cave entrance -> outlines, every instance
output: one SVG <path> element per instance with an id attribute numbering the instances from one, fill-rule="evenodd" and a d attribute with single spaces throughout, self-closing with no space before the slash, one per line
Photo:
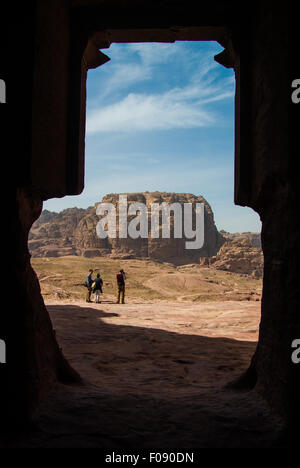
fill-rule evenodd
<path id="1" fill-rule="evenodd" d="M 96 239 L 95 210 L 92 206 L 87 214 L 73 208 L 66 214 L 70 229 L 59 248 L 55 246 L 54 251 L 66 252 L 73 248 L 69 259 L 59 261 L 58 270 L 54 271 L 56 260 L 42 261 L 38 268 L 42 272 L 41 283 L 45 293 L 51 295 L 51 283 L 48 292 L 45 285 L 49 279 L 48 271 L 53 270 L 52 283 L 54 295 L 59 299 L 73 299 L 78 292 L 84 298 L 82 283 L 89 269 L 101 270 L 104 282 L 104 294 L 101 306 L 91 309 L 69 305 L 62 306 L 50 302 L 49 309 L 64 350 L 72 362 L 70 340 L 65 333 L 74 326 L 70 323 L 67 327 L 65 321 L 71 311 L 72 322 L 76 319 L 82 342 L 94 333 L 95 349 L 86 341 L 83 347 L 78 345 L 78 356 L 95 355 L 96 359 L 73 361 L 80 375 L 96 382 L 108 391 L 120 385 L 121 390 L 159 393 L 165 377 L 169 384 L 165 386 L 166 395 L 187 394 L 191 396 L 217 381 L 222 384 L 238 375 L 247 368 L 255 348 L 259 305 L 253 299 L 259 300 L 259 281 L 243 275 L 244 271 L 234 273 L 221 271 L 217 279 L 213 270 L 204 264 L 199 268 L 199 257 L 168 265 L 170 258 L 152 258 L 153 264 L 142 257 L 149 257 L 149 249 L 132 260 L 126 247 L 114 253 L 112 261 L 103 259 L 100 255 L 109 247 Z M 179 41 L 180 47 L 168 43 L 138 42 L 120 43 L 110 47 L 111 63 L 117 67 L 102 78 L 103 70 L 111 65 L 107 57 L 100 54 L 104 66 L 93 72 L 90 85 L 95 88 L 96 82 L 104 95 L 92 94 L 90 100 L 100 100 L 99 109 L 88 108 L 87 125 L 88 132 L 87 153 L 88 170 L 94 175 L 97 163 L 101 170 L 95 182 L 98 190 L 89 197 L 93 206 L 99 199 L 98 187 L 106 183 L 108 188 L 102 193 L 129 192 L 140 192 L 136 201 L 162 193 L 191 193 L 204 183 L 205 177 L 191 188 L 192 177 L 201 177 L 201 164 L 195 169 L 195 160 L 202 156 L 197 145 L 207 132 L 205 124 L 211 118 L 205 111 L 186 104 L 199 100 L 204 93 L 203 100 L 216 102 L 234 98 L 234 74 L 227 69 L 226 76 L 218 86 L 210 76 L 220 67 L 212 58 L 221 54 L 220 47 L 209 41 Z M 134 165 L 133 170 L 137 170 L 135 159 L 142 154 L 141 143 L 150 126 L 168 125 L 170 120 L 175 127 L 175 134 L 168 127 L 165 139 L 160 135 L 151 157 L 163 158 L 160 148 L 166 146 L 171 139 L 173 151 L 181 145 L 180 161 L 171 174 L 166 165 L 163 170 L 155 165 L 149 185 L 142 186 L 138 176 L 133 182 L 124 167 L 128 162 L 128 158 L 116 159 L 116 153 L 134 148 Z M 163 96 L 158 89 L 154 95 L 134 94 L 144 75 L 154 73 L 153 63 L 165 63 L 169 69 L 173 60 L 184 62 L 184 58 L 189 55 L 200 61 L 188 86 L 176 82 L 171 89 L 165 86 Z M 234 129 L 233 120 L 233 109 L 230 109 L 229 126 L 224 125 L 220 135 L 214 138 L 220 143 L 204 159 L 215 158 L 218 169 L 215 174 L 220 175 L 222 161 L 216 158 L 217 148 L 228 146 L 229 158 L 225 161 L 233 173 L 233 165 L 227 161 L 232 158 L 233 143 L 225 140 L 225 134 L 231 141 Z M 129 307 L 123 310 L 115 306 L 115 275 L 121 265 L 126 270 L 129 287 Z M 213 239 L 202 258 L 214 257 L 221 246 L 213 219 L 207 211 Z M 243 318 L 239 316 L 238 299 L 250 301 L 245 303 L 249 332 L 243 328 Z M 148 62 L 140 67 L 119 58 L 130 53 Z M 113 162 L 121 167 L 120 178 L 115 182 L 109 166 Z M 229 307 L 227 302 L 212 308 L 211 303 L 225 297 L 237 302 Z M 173 181 L 177 172 L 184 181 L 179 189 L 169 183 Z M 102 103 L 108 95 L 118 95 L 120 103 Z M 72 215 L 79 223 L 80 227 L 73 243 L 71 242 L 74 225 Z M 191 143 L 198 148 L 189 162 L 187 157 L 188 147 Z M 127 79 L 131 80 L 134 88 L 125 88 L 127 96 L 119 95 Z M 201 348 L 206 350 L 206 358 L 199 363 L 196 351 Z M 220 331 L 214 326 L 225 313 L 224 330 Z M 79 238 L 90 223 L 93 229 L 84 240 Z M 71 273 L 66 280 L 72 283 L 72 287 L 63 287 L 65 270 Z M 135 131 L 133 138 L 120 138 L 120 134 L 132 131 L 133 127 Z M 112 140 L 120 140 L 119 148 L 108 147 Z M 215 367 L 215 378 L 211 379 L 207 367 Z M 186 135 L 183 131 L 190 121 L 193 130 Z M 73 203 L 73 198 L 67 197 L 59 203 Z M 81 251 L 76 252 L 76 242 L 83 242 Z M 174 152 L 166 164 L 175 164 Z M 129 337 L 134 337 L 135 346 L 128 346 Z M 183 177 L 183 171 L 190 161 L 190 169 Z M 157 191 L 157 175 L 163 175 Z M 187 306 L 188 302 L 198 303 L 198 307 Z M 209 315 L 202 301 L 208 301 Z M 140 108 L 144 101 L 151 109 Z M 51 213 L 45 213 L 45 221 L 51 218 Z M 91 156 L 92 139 L 96 148 Z M 74 203 L 80 202 L 81 196 L 76 195 Z M 131 78 L 130 73 L 135 74 L 138 84 Z M 75 269 L 80 272 L 80 276 L 72 276 Z M 91 364 L 98 369 L 93 376 Z M 173 120 L 180 112 L 180 122 Z M 169 301 L 169 304 L 159 305 L 159 301 Z M 107 143 L 104 137 L 112 130 Z M 230 324 L 240 321 L 236 329 Z M 204 62 L 200 62 L 201 54 L 206 56 Z M 159 307 L 158 313 L 153 313 L 153 307 Z M 236 339 L 242 342 L 242 353 Z M 84 257 L 74 259 L 72 253 Z M 142 135 L 139 140 L 137 133 L 142 129 Z M 51 202 L 46 204 L 46 208 L 51 210 Z M 227 353 L 227 363 L 221 357 Z M 120 330 L 124 340 L 117 337 Z M 165 107 L 169 113 L 166 118 L 164 114 Z M 101 139 L 95 140 L 98 131 Z M 209 185 L 219 185 L 214 180 Z M 62 234 L 54 230 L 54 236 Z M 249 281 L 254 283 L 249 290 Z M 153 138 L 147 142 L 148 148 Z M 185 147 L 185 157 L 181 157 Z M 165 78 L 171 73 L 168 69 Z M 205 122 L 196 122 L 202 118 Z M 203 378 L 207 373 L 207 382 Z M 209 85 L 213 88 L 208 92 Z M 37 225 L 40 230 L 40 220 Z"/>
<path id="2" fill-rule="evenodd" d="M 295 336 L 298 316 L 297 275 L 297 219 L 296 191 L 293 151 L 289 145 L 288 125 L 290 94 L 288 35 L 288 6 L 258 2 L 248 11 L 238 2 L 201 3 L 201 16 L 197 10 L 197 2 L 163 1 L 143 5 L 139 2 L 101 2 L 80 0 L 65 2 L 26 2 L 25 21 L 20 22 L 19 34 L 11 37 L 8 63 L 14 76 L 11 97 L 13 103 L 24 103 L 17 107 L 25 138 L 14 139 L 18 165 L 12 157 L 10 173 L 14 182 L 7 240 L 16 260 L 9 265 L 9 277 L 14 278 L 10 296 L 23 305 L 18 312 L 18 328 L 15 314 L 3 314 L 5 329 L 2 336 L 7 344 L 7 398 L 1 399 L 5 405 L 6 419 L 15 430 L 19 420 L 31 415 L 56 381 L 71 381 L 74 376 L 59 350 L 51 324 L 30 265 L 26 246 L 28 231 L 39 214 L 44 199 L 81 194 L 84 183 L 84 152 L 87 70 L 101 65 L 107 59 L 98 51 L 107 49 L 111 43 L 150 42 L 171 42 L 179 40 L 216 40 L 226 49 L 218 56 L 218 61 L 227 67 L 233 67 L 236 75 L 235 142 L 235 203 L 252 207 L 261 215 L 263 223 L 262 237 L 265 257 L 264 280 L 264 295 L 259 342 L 247 376 L 248 387 L 257 380 L 256 389 L 263 393 L 271 405 L 296 427 L 296 416 L 299 404 L 296 383 L 297 368 L 291 363 L 290 346 Z M 15 56 L 20 36 L 27 53 Z M 24 74 L 24 86 L 18 86 L 20 68 L 29 71 Z M 12 22 L 22 7 L 11 14 Z M 255 420 L 255 428 L 261 424 Z M 220 439 L 227 431 L 223 430 Z"/>

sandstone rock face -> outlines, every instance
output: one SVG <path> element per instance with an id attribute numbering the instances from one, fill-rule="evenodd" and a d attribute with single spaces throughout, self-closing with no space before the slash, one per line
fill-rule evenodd
<path id="1" fill-rule="evenodd" d="M 5 379 L 1 380 L 1 391 L 4 391 L 5 398 L 1 399 L 5 404 L 4 412 L 1 406 L 1 421 L 8 421 L 4 426 L 16 430 L 16 420 L 34 412 L 38 403 L 47 393 L 57 379 L 66 382 L 81 382 L 79 376 L 69 365 L 65 359 L 57 343 L 50 319 L 41 295 L 40 285 L 30 263 L 30 259 L 27 244 L 28 233 L 32 223 L 39 217 L 42 207 L 42 201 L 36 194 L 26 190 L 17 189 L 15 210 L 10 213 L 10 232 L 8 249 L 15 252 L 15 261 L 9 264 L 8 275 L 15 280 L 7 284 L 9 297 L 13 299 L 15 304 L 20 304 L 18 318 L 16 327 L 16 316 L 12 314 L 3 314 L 5 322 L 1 323 L 1 331 L 10 332 L 10 346 L 9 364 L 13 363 L 15 372 L 8 372 Z M 27 352 L 21 352 L 19 344 L 27 343 Z M 14 232 L 18 237 L 18 243 L 14 237 Z M 27 405 L 26 413 L 24 408 L 23 404 Z M 21 319 L 21 311 L 24 315 Z M 17 282 L 19 287 L 14 286 Z"/>
<path id="2" fill-rule="evenodd" d="M 202 257 L 201 259 L 200 257 L 200 266 L 204 266 L 205 267 L 210 265 L 210 258 L 206 257 Z"/>
<path id="3" fill-rule="evenodd" d="M 124 239 L 120 238 L 118 230 L 119 212 L 119 194 L 106 195 L 103 199 L 102 203 L 110 203 L 115 206 L 117 214 L 117 234 L 116 238 L 101 239 L 97 236 L 96 227 L 100 219 L 96 213 L 97 205 L 86 210 L 74 208 L 66 210 L 58 214 L 44 211 L 40 219 L 34 225 L 29 236 L 29 247 L 33 257 L 75 255 L 88 257 L 108 255 L 125 258 L 145 257 L 164 261 L 169 260 L 181 263 L 199 262 L 200 258 L 215 256 L 225 240 L 215 226 L 213 213 L 211 207 L 203 197 L 190 194 L 181 194 L 154 192 L 152 193 L 139 193 L 127 194 L 128 206 L 135 202 L 142 203 L 147 207 L 148 215 L 148 224 L 149 238 L 145 239 L 141 238 L 135 239 L 128 238 Z M 193 204 L 193 229 L 195 229 L 195 211 L 196 203 L 204 203 L 204 217 L 205 227 L 204 244 L 201 249 L 186 249 L 186 238 L 173 238 L 174 217 L 172 211 L 170 216 L 171 234 L 171 239 L 162 238 L 162 226 L 159 227 L 160 238 L 151 238 L 151 205 L 154 203 L 160 204 L 165 203 L 170 204 L 179 203 L 183 209 L 185 203 Z"/>
<path id="4" fill-rule="evenodd" d="M 261 250 L 262 246 L 261 239 L 261 234 L 259 233 L 248 232 L 238 233 L 229 233 L 221 229 L 220 234 L 228 241 L 242 241 L 246 240 L 250 241 L 252 247 L 260 248 Z"/>
<path id="5" fill-rule="evenodd" d="M 236 273 L 246 274 L 250 274 L 255 278 L 261 278 L 263 274 L 263 253 L 261 249 L 253 246 L 251 239 L 241 239 L 238 238 L 231 241 L 227 241 L 220 249 L 217 255 L 210 259 L 210 263 L 217 269 L 224 270 Z"/>
<path id="6" fill-rule="evenodd" d="M 53 213 L 46 210 L 43 211 L 41 216 L 34 224 L 29 235 L 29 248 L 30 252 L 33 257 L 56 257 L 72 255 L 81 255 L 81 251 L 76 247 L 76 243 L 74 243 L 74 233 L 79 222 L 84 216 L 87 216 L 89 210 L 74 208 L 73 208 L 62 211 L 61 213 Z"/>

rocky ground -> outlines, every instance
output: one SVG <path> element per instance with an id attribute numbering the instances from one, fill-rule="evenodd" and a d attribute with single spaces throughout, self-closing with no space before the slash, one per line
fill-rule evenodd
<path id="1" fill-rule="evenodd" d="M 66 357 L 83 378 L 82 386 L 59 386 L 54 390 L 36 418 L 32 432 L 14 442 L 14 446 L 29 448 L 65 448 L 140 449 L 167 448 L 172 449 L 272 447 L 279 446 L 281 424 L 256 392 L 237 390 L 228 385 L 246 370 L 256 346 L 260 313 L 260 303 L 243 301 L 209 302 L 205 303 L 138 300 L 130 297 L 125 305 L 114 304 L 114 296 L 107 294 L 102 297 L 102 304 L 88 304 L 80 301 L 76 302 L 48 301 L 47 305 L 59 343 Z"/>

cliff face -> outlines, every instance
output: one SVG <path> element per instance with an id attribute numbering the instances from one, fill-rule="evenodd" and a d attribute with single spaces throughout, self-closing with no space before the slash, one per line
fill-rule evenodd
<path id="1" fill-rule="evenodd" d="M 29 247 L 33 257 L 47 257 L 73 255 L 92 257 L 107 255 L 126 258 L 145 257 L 161 260 L 175 260 L 181 263 L 196 261 L 203 257 L 210 257 L 215 256 L 225 240 L 215 226 L 213 213 L 209 204 L 203 197 L 190 194 L 180 194 L 155 192 L 153 193 L 141 193 L 127 194 L 128 205 L 137 202 L 143 203 L 147 207 L 149 223 L 148 227 L 150 232 L 150 212 L 152 203 L 165 204 L 179 203 L 183 207 L 184 203 L 193 203 L 193 211 L 195 215 L 195 203 L 204 203 L 204 244 L 202 248 L 189 250 L 185 249 L 186 238 L 177 239 L 172 236 L 172 228 L 175 220 L 171 214 L 171 239 L 165 239 L 161 237 L 162 226 L 160 224 L 160 238 L 152 238 L 150 233 L 148 239 L 139 238 L 135 240 L 130 238 L 120 239 L 118 233 L 119 194 L 106 195 L 103 199 L 102 203 L 112 203 L 117 209 L 117 235 L 115 239 L 101 239 L 97 236 L 96 227 L 100 219 L 96 213 L 97 205 L 86 210 L 74 208 L 66 210 L 58 214 L 44 211 L 40 219 L 34 225 L 29 236 Z"/>
<path id="2" fill-rule="evenodd" d="M 231 272 L 245 274 L 251 274 L 253 278 L 261 278 L 263 274 L 263 264 L 264 262 L 262 249 L 252 245 L 259 241 L 255 238 L 254 241 L 248 237 L 244 237 L 241 235 L 226 242 L 220 249 L 217 255 L 210 259 L 210 263 L 214 268 Z"/>
<path id="3" fill-rule="evenodd" d="M 81 219 L 86 216 L 89 210 L 74 208 L 73 208 L 62 211 L 61 213 L 52 213 L 47 210 L 43 211 L 41 216 L 34 224 L 29 235 L 29 248 L 30 252 L 33 257 L 56 257 L 68 255 L 80 255 L 81 253 L 80 247 L 74 242 L 74 234 Z"/>

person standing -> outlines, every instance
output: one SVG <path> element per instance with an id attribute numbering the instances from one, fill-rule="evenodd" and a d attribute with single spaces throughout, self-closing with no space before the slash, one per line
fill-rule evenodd
<path id="1" fill-rule="evenodd" d="M 95 295 L 95 301 L 96 303 L 100 303 L 100 295 L 103 294 L 103 288 L 102 290 L 103 285 L 103 281 L 100 274 L 99 272 L 94 280 L 94 285 L 93 292 Z"/>
<path id="2" fill-rule="evenodd" d="M 93 270 L 89 270 L 89 273 L 86 279 L 86 285 L 87 289 L 86 302 L 89 302 L 90 304 L 91 300 L 92 287 L 93 281 L 92 276 L 93 274 Z"/>
<path id="3" fill-rule="evenodd" d="M 116 275 L 117 281 L 117 287 L 118 297 L 117 301 L 118 305 L 120 303 L 120 299 L 122 299 L 122 304 L 125 304 L 125 283 L 126 277 L 125 273 L 123 269 L 121 269 L 119 273 Z"/>

